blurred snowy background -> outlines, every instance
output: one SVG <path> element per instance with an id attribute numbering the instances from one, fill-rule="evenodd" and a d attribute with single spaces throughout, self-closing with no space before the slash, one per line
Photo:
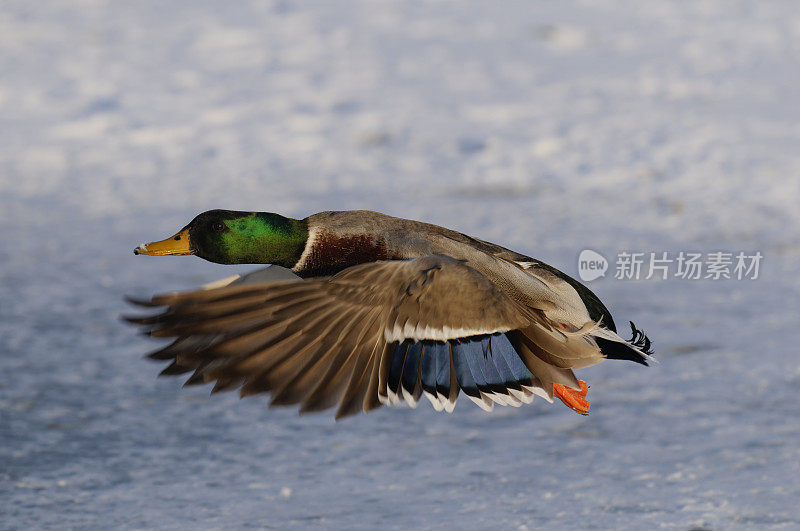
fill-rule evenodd
<path id="1" fill-rule="evenodd" d="M 3 0 L 0 20 L 0 528 L 196 527 L 467 528 L 800 528 L 800 419 L 798 415 L 800 272 L 800 11 L 793 0 L 416 2 L 43 1 Z M 591 284 L 622 324 L 632 318 L 654 338 L 660 363 L 651 369 L 613 361 L 580 372 L 591 385 L 592 414 L 586 418 L 542 400 L 522 409 L 502 408 L 489 415 L 462 400 L 451 417 L 435 413 L 427 403 L 416 410 L 393 409 L 334 423 L 330 414 L 299 417 L 294 410 L 267 410 L 264 398 L 207 397 L 208 388 L 181 390 L 179 380 L 154 378 L 160 367 L 141 358 L 153 345 L 117 320 L 127 309 L 121 297 L 190 287 L 230 274 L 231 269 L 190 258 L 156 259 L 131 255 L 136 243 L 167 236 L 206 208 L 277 211 L 297 218 L 321 210 L 366 208 L 442 224 L 540 258 L 575 275 L 579 250 L 589 247 L 612 257 L 617 251 L 761 251 L 765 258 L 756 281 L 620 281 L 608 276 Z"/>

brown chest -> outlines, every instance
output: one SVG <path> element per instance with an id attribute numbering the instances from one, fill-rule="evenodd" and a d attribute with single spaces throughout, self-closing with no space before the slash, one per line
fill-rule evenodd
<path id="1" fill-rule="evenodd" d="M 399 259 L 403 257 L 389 250 L 384 239 L 375 236 L 359 234 L 342 235 L 323 229 L 319 229 L 314 232 L 307 248 L 298 264 L 295 268 L 295 272 L 302 277 L 325 276 L 332 275 L 346 268 L 357 264 L 385 260 Z"/>

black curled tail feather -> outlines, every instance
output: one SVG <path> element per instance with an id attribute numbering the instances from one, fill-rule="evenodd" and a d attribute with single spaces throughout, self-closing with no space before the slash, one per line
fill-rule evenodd
<path id="1" fill-rule="evenodd" d="M 629 320 L 632 332 L 632 337 L 627 342 L 645 355 L 651 356 L 655 353 L 652 349 L 652 344 L 650 340 L 646 335 L 643 330 L 637 329 L 633 322 Z"/>
<path id="2" fill-rule="evenodd" d="M 603 355 L 609 359 L 619 359 L 633 361 L 645 365 L 649 365 L 648 361 L 651 357 L 653 353 L 651 340 L 646 335 L 643 331 L 636 328 L 633 322 L 630 322 L 632 333 L 632 338 L 623 343 L 599 337 L 594 338 Z"/>

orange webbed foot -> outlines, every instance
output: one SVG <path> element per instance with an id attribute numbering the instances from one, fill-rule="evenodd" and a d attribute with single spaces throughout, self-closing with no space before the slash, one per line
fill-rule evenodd
<path id="1" fill-rule="evenodd" d="M 590 403 L 585 400 L 589 387 L 585 381 L 579 381 L 580 387 L 580 391 L 575 390 L 560 384 L 553 384 L 554 395 L 562 401 L 566 406 L 583 415 L 587 415 L 590 408 Z"/>

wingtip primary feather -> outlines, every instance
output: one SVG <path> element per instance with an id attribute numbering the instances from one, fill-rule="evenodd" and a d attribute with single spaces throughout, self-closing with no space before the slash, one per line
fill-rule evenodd
<path id="1" fill-rule="evenodd" d="M 151 300 L 142 299 L 127 295 L 125 295 L 124 300 L 128 303 L 137 306 L 150 308 L 155 307 L 161 306 L 160 304 L 156 304 Z"/>

